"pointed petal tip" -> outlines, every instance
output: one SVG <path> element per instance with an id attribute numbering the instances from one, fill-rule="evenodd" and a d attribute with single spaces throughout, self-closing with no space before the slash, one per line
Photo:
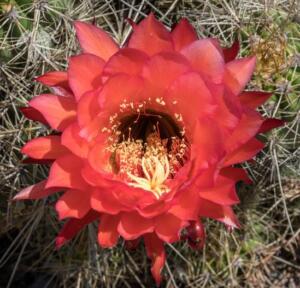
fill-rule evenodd
<path id="1" fill-rule="evenodd" d="M 170 33 L 163 24 L 163 23 L 156 19 L 153 13 L 150 13 L 149 15 L 140 21 L 137 25 L 128 42 L 128 48 L 135 48 L 140 50 L 146 53 L 151 56 L 160 52 L 165 51 L 173 51 L 173 46 L 171 37 Z"/>
<path id="2" fill-rule="evenodd" d="M 55 240 L 55 250 L 59 250 L 64 244 L 66 240 L 65 238 L 61 236 L 57 236 Z"/>
<path id="3" fill-rule="evenodd" d="M 81 24 L 82 22 L 83 24 L 83 22 L 79 20 L 75 20 L 74 19 L 73 24 L 75 27 Z"/>
<path id="4" fill-rule="evenodd" d="M 241 225 L 234 212 L 231 206 L 228 206 L 223 208 L 225 213 L 224 221 L 221 221 L 231 229 L 240 229 L 241 227 Z"/>
<path id="5" fill-rule="evenodd" d="M 258 58 L 254 55 L 251 56 L 249 56 L 241 59 L 244 59 L 245 67 L 247 66 L 247 72 L 248 72 L 252 75 L 255 69 L 256 63 L 256 59 Z"/>
<path id="6" fill-rule="evenodd" d="M 242 227 L 240 223 L 236 218 L 234 223 L 233 221 L 230 225 L 227 225 L 228 228 L 233 230 L 234 229 L 241 229 Z"/>
<path id="7" fill-rule="evenodd" d="M 146 18 L 152 18 L 156 19 L 155 15 L 153 11 L 152 10 Z"/>
<path id="8" fill-rule="evenodd" d="M 78 37 L 78 35 L 81 31 L 81 30 L 90 26 L 92 26 L 92 24 L 90 24 L 90 23 L 79 20 L 75 20 L 74 22 L 73 20 L 73 25 L 75 29 L 77 37 Z"/>
<path id="9" fill-rule="evenodd" d="M 26 195 L 27 196 L 26 192 L 25 194 L 23 189 L 22 191 L 15 195 L 12 199 L 12 201 L 16 201 L 23 200 L 27 199 Z"/>
<path id="10" fill-rule="evenodd" d="M 224 82 L 227 87 L 230 91 L 236 95 L 240 94 L 250 80 L 253 73 L 255 69 L 256 61 L 256 56 L 250 56 L 248 57 L 242 58 L 231 61 L 227 63 L 225 67 Z"/>
<path id="11" fill-rule="evenodd" d="M 239 61 L 245 68 L 243 69 L 247 70 L 245 69 L 249 70 L 247 72 L 251 70 L 254 70 L 254 68 L 256 64 L 256 56 L 254 55 L 250 55 L 252 56 L 248 56 L 243 58 L 236 59 L 235 61 Z M 243 68 L 242 66 L 241 68 Z"/>
<path id="12" fill-rule="evenodd" d="M 225 224 L 225 225 L 227 232 L 231 233 L 232 232 L 236 229 L 241 229 L 241 227 L 240 223 L 236 223 L 238 224 L 229 224 L 231 225 Z"/>
<path id="13" fill-rule="evenodd" d="M 223 49 L 224 59 L 226 63 L 231 61 L 235 60 L 239 52 L 240 48 L 240 44 L 238 39 L 236 39 L 231 46 L 232 47 L 225 48 Z"/>
<path id="14" fill-rule="evenodd" d="M 20 150 L 21 153 L 27 155 L 26 151 L 26 147 L 28 143 L 26 143 Z"/>
<path id="15" fill-rule="evenodd" d="M 194 29 L 190 21 L 185 17 L 184 17 L 180 19 L 177 24 L 174 28 L 175 29 L 177 25 L 188 27 L 191 27 L 194 31 Z"/>
<path id="16" fill-rule="evenodd" d="M 174 47 L 175 50 L 178 51 L 182 50 L 182 49 L 198 39 L 198 37 L 196 31 L 187 18 L 182 18 L 173 28 L 171 32 L 171 35 Z"/>
<path id="17" fill-rule="evenodd" d="M 34 76 L 32 80 L 32 81 L 42 83 L 42 80 L 41 80 L 43 76 L 44 75 L 40 75 L 38 76 Z"/>
<path id="18" fill-rule="evenodd" d="M 74 21 L 73 24 L 75 28 L 77 37 L 79 41 L 81 47 L 84 52 L 87 53 L 93 54 L 105 60 L 107 60 L 115 53 L 119 50 L 118 46 L 112 38 L 103 30 L 95 25 L 88 23 L 80 21 Z"/>
<path id="19" fill-rule="evenodd" d="M 34 200 L 42 198 L 44 198 L 61 190 L 60 188 L 54 187 L 51 189 L 47 189 L 45 188 L 45 184 L 47 180 L 44 180 L 42 181 L 27 187 L 21 190 L 13 199 L 14 200 L 25 200 L 27 199 Z"/>
<path id="20" fill-rule="evenodd" d="M 45 189 L 48 189 L 54 187 L 52 184 L 51 178 L 49 177 L 46 182 L 45 185 Z"/>
<path id="21" fill-rule="evenodd" d="M 44 193 L 42 193 L 45 189 L 45 180 L 44 180 L 40 182 L 24 188 L 12 198 L 13 201 L 31 199 L 36 199 L 41 198 L 38 196 L 40 196 Z"/>
<path id="22" fill-rule="evenodd" d="M 243 91 L 240 95 L 239 97 L 242 105 L 245 106 L 246 106 L 252 109 L 256 109 L 258 107 L 264 104 L 272 95 L 272 93 L 271 92 L 257 91 Z"/>
<path id="23" fill-rule="evenodd" d="M 20 106 L 22 107 L 17 107 L 18 110 L 22 113 L 23 113 L 23 111 L 27 110 L 25 109 L 29 107 L 25 106 Z"/>
<path id="24" fill-rule="evenodd" d="M 102 83 L 101 75 L 105 62 L 104 60 L 95 55 L 87 53 L 82 54 L 73 56 L 69 58 L 68 77 L 70 87 L 74 94 L 78 102 L 82 96 L 87 92 L 94 90 L 100 87 Z"/>
<path id="25" fill-rule="evenodd" d="M 26 200 L 30 199 L 34 200 L 36 198 L 32 198 L 30 194 L 30 189 L 28 189 L 32 186 L 28 186 L 30 187 L 25 188 L 15 195 L 12 199 L 12 201 Z"/>
<path id="26" fill-rule="evenodd" d="M 130 18 L 127 18 L 125 19 L 132 28 L 133 29 L 135 29 L 137 26 L 138 25 L 134 22 L 135 21 Z"/>
<path id="27" fill-rule="evenodd" d="M 185 17 L 184 17 L 180 19 L 179 24 L 181 22 L 186 23 L 190 23 L 188 19 Z"/>
<path id="28" fill-rule="evenodd" d="M 64 220 L 66 218 L 64 214 L 64 212 L 66 208 L 65 206 L 64 208 L 64 202 L 60 201 L 57 201 L 55 204 L 55 211 L 57 212 L 57 216 L 59 220 L 60 221 Z"/>
<path id="29" fill-rule="evenodd" d="M 157 287 L 159 287 L 161 282 L 161 272 L 165 263 L 166 257 L 163 241 L 161 241 L 155 233 L 152 233 L 144 235 L 144 241 L 147 254 L 150 259 L 151 259 L 152 265 L 151 269 L 152 275 L 156 283 Z"/>
<path id="30" fill-rule="evenodd" d="M 265 133 L 273 129 L 278 128 L 285 125 L 285 124 L 289 122 L 286 121 L 281 119 L 271 118 L 269 118 L 265 120 L 261 126 L 259 131 L 257 132 L 260 133 Z"/>
<path id="31" fill-rule="evenodd" d="M 273 120 L 277 120 L 278 126 L 283 126 L 287 124 L 289 122 L 287 120 L 281 119 L 275 119 Z"/>
<path id="32" fill-rule="evenodd" d="M 88 25 L 92 25 L 90 24 L 80 20 L 75 20 L 74 22 L 73 20 L 73 25 L 76 31 L 77 34 L 78 32 L 78 30 L 82 27 Z"/>
<path id="33" fill-rule="evenodd" d="M 21 113 L 28 119 L 30 120 L 37 121 L 47 126 L 48 124 L 47 120 L 45 118 L 39 111 L 32 107 L 28 106 L 23 106 L 18 108 Z"/>
<path id="34" fill-rule="evenodd" d="M 256 65 L 257 57 L 254 55 L 250 56 L 249 55 L 248 59 L 251 64 L 251 65 L 255 66 Z"/>

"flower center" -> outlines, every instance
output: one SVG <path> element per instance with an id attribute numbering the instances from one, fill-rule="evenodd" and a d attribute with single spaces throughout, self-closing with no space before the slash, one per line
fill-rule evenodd
<path id="1" fill-rule="evenodd" d="M 163 183 L 169 178 L 170 168 L 169 162 L 167 156 L 164 156 L 163 159 L 159 159 L 159 157 L 155 156 L 150 157 L 142 157 L 141 163 L 142 171 L 144 176 L 142 177 L 137 176 L 128 172 L 127 173 L 128 177 L 133 181 L 128 183 L 130 185 L 137 188 L 141 188 L 145 190 L 153 192 L 158 199 L 164 193 L 169 191 L 169 187 Z"/>
<path id="2" fill-rule="evenodd" d="M 146 110 L 143 114 L 139 113 L 135 113 L 128 115 L 122 117 L 114 127 L 118 127 L 113 131 L 114 136 L 114 140 L 109 148 L 112 153 L 110 163 L 115 174 L 133 187 L 140 188 L 151 192 L 158 198 L 165 193 L 169 192 L 168 179 L 172 179 L 178 170 L 184 165 L 187 155 L 187 144 L 182 131 L 174 120 L 166 114 L 150 110 Z"/>

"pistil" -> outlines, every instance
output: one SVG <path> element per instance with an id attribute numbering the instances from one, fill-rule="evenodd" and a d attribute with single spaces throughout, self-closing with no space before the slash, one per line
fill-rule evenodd
<path id="1" fill-rule="evenodd" d="M 170 171 L 169 162 L 167 156 L 164 156 L 161 161 L 157 156 L 152 156 L 151 158 L 147 158 L 143 157 L 142 160 L 142 168 L 144 177 L 139 177 L 132 174 L 128 172 L 128 175 L 132 181 L 127 184 L 134 187 L 143 189 L 147 191 L 151 191 L 158 199 L 162 195 L 170 190 L 165 182 L 169 176 Z"/>

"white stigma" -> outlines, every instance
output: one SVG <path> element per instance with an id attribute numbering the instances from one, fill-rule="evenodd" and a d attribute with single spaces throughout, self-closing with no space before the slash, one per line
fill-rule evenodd
<path id="1" fill-rule="evenodd" d="M 131 174 L 132 173 L 127 173 L 128 176 L 133 182 L 128 183 L 130 186 L 143 189 L 151 192 L 158 198 L 163 194 L 170 191 L 165 182 L 169 176 L 170 172 L 170 166 L 168 158 L 165 154 L 163 157 L 154 156 L 148 157 L 143 157 L 141 163 L 142 169 L 145 177 L 141 177 Z"/>

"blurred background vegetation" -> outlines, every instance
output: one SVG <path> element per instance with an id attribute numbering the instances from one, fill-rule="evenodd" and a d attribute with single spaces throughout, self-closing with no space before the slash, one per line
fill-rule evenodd
<path id="1" fill-rule="evenodd" d="M 203 251 L 191 251 L 186 243 L 167 245 L 168 259 L 163 271 L 164 279 L 161 287 L 300 287 L 300 111 L 300 2 L 285 0 L 177 0 L 173 1 L 125 0 L 114 1 L 110 0 L 0 0 L 0 154 L 0 287 L 36 288 L 47 287 L 155 287 L 150 272 L 150 264 L 141 245 L 134 251 L 124 250 L 124 243 L 120 242 L 116 248 L 104 250 L 98 247 L 96 240 L 97 226 L 90 225 L 72 241 L 60 250 L 55 250 L 54 239 L 62 224 L 58 222 L 53 206 L 58 196 L 52 196 L 45 200 L 13 203 L 11 199 L 22 188 L 44 179 L 47 174 L 47 167 L 35 164 L 24 164 L 19 149 L 26 141 L 37 136 L 52 133 L 46 128 L 23 117 L 17 108 L 26 105 L 27 100 L 46 90 L 32 79 L 50 70 L 65 70 L 69 56 L 78 53 L 79 49 L 71 21 L 78 19 L 95 23 L 110 33 L 118 43 L 123 44 L 132 30 L 124 19 L 129 18 L 139 21 L 151 11 L 169 28 L 182 17 L 188 18 L 197 30 L 200 37 L 217 37 L 224 46 L 230 46 L 236 38 L 241 42 L 240 56 L 255 54 L 258 59 L 256 71 L 248 90 L 263 89 L 273 93 L 272 99 L 260 109 L 265 116 L 285 119 L 286 125 L 264 136 L 268 144 L 262 153 L 257 156 L 256 161 L 244 164 L 254 182 L 252 186 L 240 184 L 238 188 L 241 201 L 236 210 L 242 225 L 241 230 L 228 232 L 222 224 L 206 220 L 207 243 Z"/>

